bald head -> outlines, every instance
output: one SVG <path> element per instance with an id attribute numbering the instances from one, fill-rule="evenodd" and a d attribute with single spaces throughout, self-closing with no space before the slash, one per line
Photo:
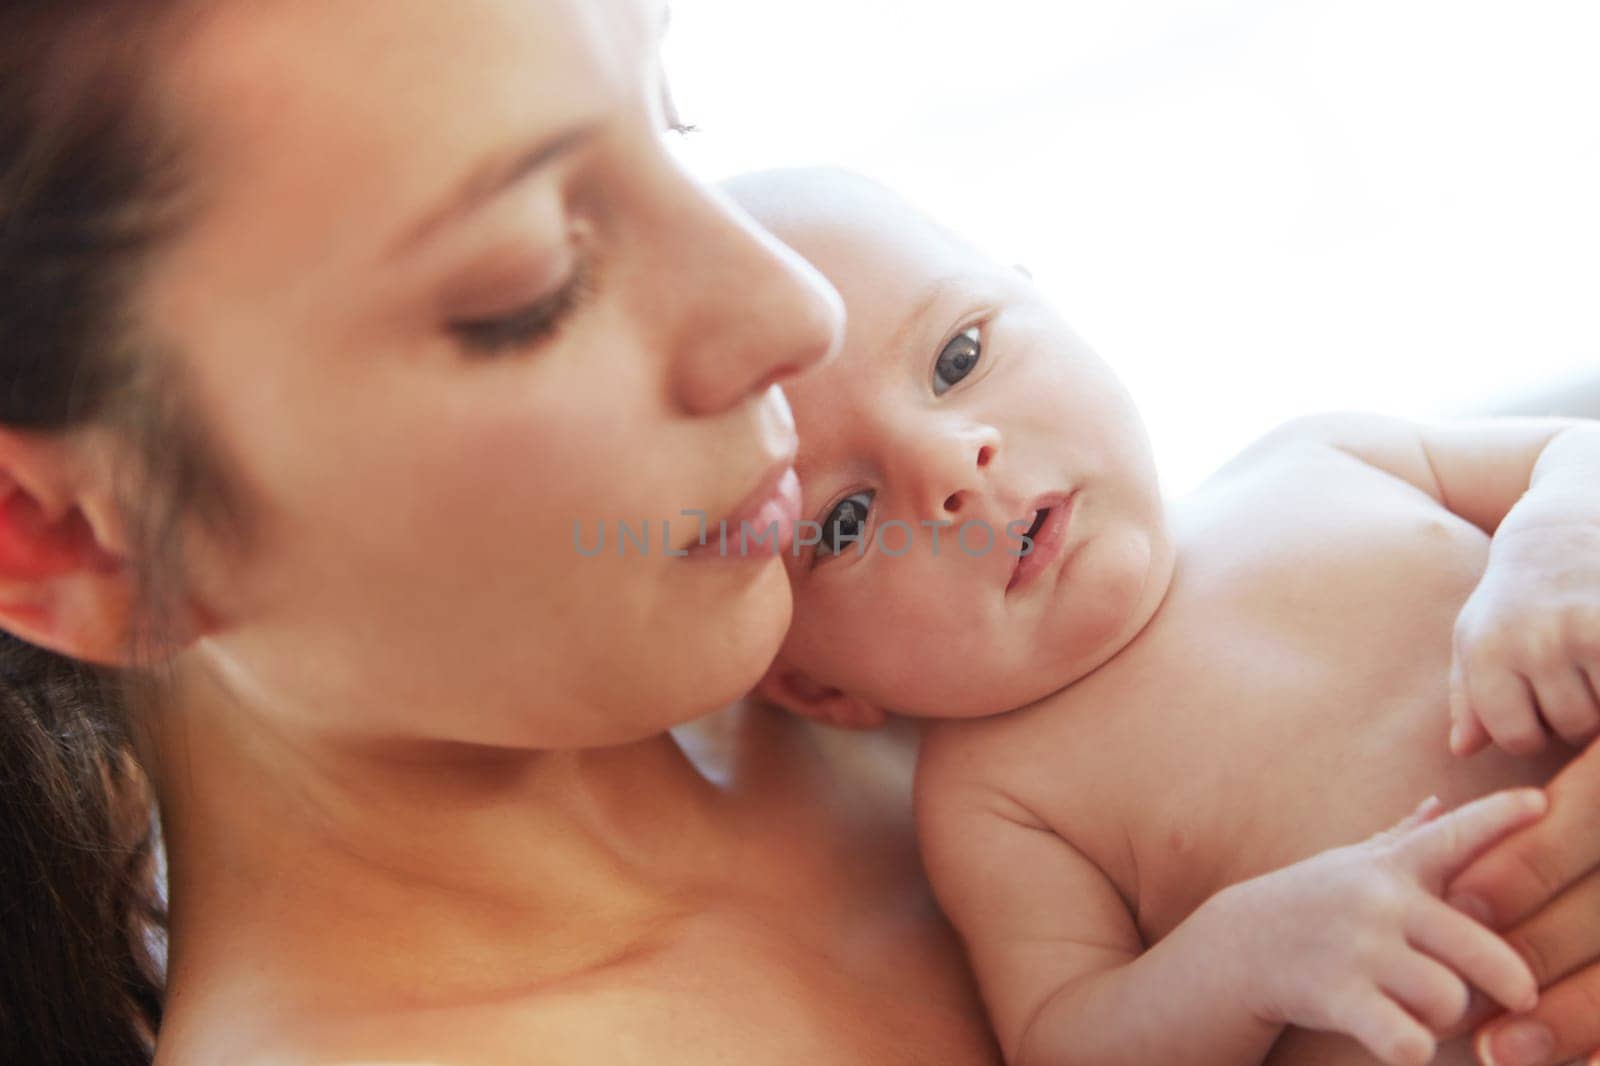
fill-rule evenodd
<path id="1" fill-rule="evenodd" d="M 836 243 L 847 240 L 850 234 L 889 229 L 933 238 L 966 254 L 983 255 L 972 242 L 957 234 L 889 188 L 864 175 L 838 167 L 815 166 L 777 168 L 741 174 L 721 183 L 733 200 L 761 224 L 809 259 L 818 239 Z"/>

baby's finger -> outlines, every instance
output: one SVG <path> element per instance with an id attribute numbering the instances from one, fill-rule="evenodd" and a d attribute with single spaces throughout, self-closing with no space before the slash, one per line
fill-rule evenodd
<path id="1" fill-rule="evenodd" d="M 1583 746 L 1600 731 L 1600 710 L 1583 672 L 1570 664 L 1560 664 L 1546 675 L 1539 676 L 1533 683 L 1542 717 L 1561 738 L 1573 746 Z"/>
<path id="2" fill-rule="evenodd" d="M 1433 893 L 1477 854 L 1508 833 L 1535 820 L 1543 814 L 1547 804 L 1544 794 L 1540 789 L 1524 788 L 1497 792 L 1470 802 L 1415 829 L 1397 845 L 1409 866 Z"/>
<path id="3" fill-rule="evenodd" d="M 1457 1024 L 1465 1015 L 1469 997 L 1467 985 L 1455 972 L 1428 955 L 1413 951 L 1403 951 L 1390 961 L 1377 977 L 1381 989 L 1435 1032 L 1443 1031 Z"/>
<path id="4" fill-rule="evenodd" d="M 1427 899 L 1409 915 L 1405 932 L 1410 945 L 1439 961 L 1508 1010 L 1526 1010 L 1538 1001 L 1538 983 L 1527 962 L 1513 948 L 1497 935 L 1452 907 L 1437 900 Z"/>
<path id="5" fill-rule="evenodd" d="M 1469 987 L 1468 1007 L 1462 1018 L 1451 1026 L 1436 1032 L 1436 1037 L 1442 1042 L 1453 1040 L 1472 1032 L 1491 1019 L 1504 1014 L 1502 1008 L 1490 998 L 1477 989 Z"/>
<path id="6" fill-rule="evenodd" d="M 1379 834 L 1381 837 L 1397 841 L 1416 828 L 1435 819 L 1443 813 L 1445 809 L 1443 804 L 1436 795 L 1429 795 L 1408 815 L 1389 829 Z"/>
<path id="7" fill-rule="evenodd" d="M 1449 677 L 1449 687 L 1451 726 L 1448 744 L 1451 753 L 1458 756 L 1469 756 L 1489 745 L 1491 738 L 1471 709 L 1466 690 L 1465 679 L 1461 658 L 1458 652 L 1452 659 Z"/>
<path id="8" fill-rule="evenodd" d="M 1365 1046 L 1375 1057 L 1390 1066 L 1423 1066 L 1432 1061 L 1436 1048 L 1436 1040 L 1427 1028 L 1398 1004 L 1374 988 L 1360 995 L 1339 1021 L 1342 1030 Z"/>
<path id="9" fill-rule="evenodd" d="M 1467 688 L 1470 707 L 1497 746 L 1509 754 L 1527 756 L 1539 753 L 1545 746 L 1545 730 L 1530 687 L 1521 675 L 1504 668 L 1469 671 Z"/>

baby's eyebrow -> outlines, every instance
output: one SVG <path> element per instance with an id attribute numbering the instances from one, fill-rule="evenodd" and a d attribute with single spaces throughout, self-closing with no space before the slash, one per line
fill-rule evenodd
<path id="1" fill-rule="evenodd" d="M 920 321 L 943 299 L 961 283 L 961 278 L 954 275 L 947 275 L 936 279 L 923 290 L 910 310 L 891 336 L 885 348 L 890 351 L 896 351 L 904 346 Z"/>

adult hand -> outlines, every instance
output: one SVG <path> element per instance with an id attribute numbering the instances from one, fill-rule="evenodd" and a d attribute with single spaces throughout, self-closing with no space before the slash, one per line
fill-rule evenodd
<path id="1" fill-rule="evenodd" d="M 1560 772 L 1547 787 L 1549 806 L 1544 818 L 1503 839 L 1462 871 L 1446 889 L 1446 899 L 1499 931 L 1530 965 L 1541 988 L 1539 1004 L 1527 1014 L 1495 1017 L 1480 1029 L 1475 1045 L 1485 1066 L 1556 1066 L 1600 1052 L 1600 743 L 1592 744 Z"/>

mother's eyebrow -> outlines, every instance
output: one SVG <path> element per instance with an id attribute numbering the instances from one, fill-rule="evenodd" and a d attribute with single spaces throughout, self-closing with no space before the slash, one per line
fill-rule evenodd
<path id="1" fill-rule="evenodd" d="M 538 172 L 574 150 L 595 133 L 599 123 L 587 122 L 561 132 L 549 138 L 505 155 L 494 155 L 473 169 L 444 201 L 403 232 L 386 253 L 392 258 L 402 256 L 424 242 L 446 225 L 460 218 L 497 194 Z"/>
<path id="2" fill-rule="evenodd" d="M 403 231 L 385 252 L 388 259 L 401 257 L 423 243 L 447 224 L 460 218 L 485 201 L 552 164 L 575 149 L 596 132 L 600 122 L 592 121 L 569 128 L 548 139 L 505 155 L 493 156 L 473 169 L 442 203 Z M 670 27 L 672 14 L 671 2 L 662 2 L 653 46 L 659 48 Z"/>

